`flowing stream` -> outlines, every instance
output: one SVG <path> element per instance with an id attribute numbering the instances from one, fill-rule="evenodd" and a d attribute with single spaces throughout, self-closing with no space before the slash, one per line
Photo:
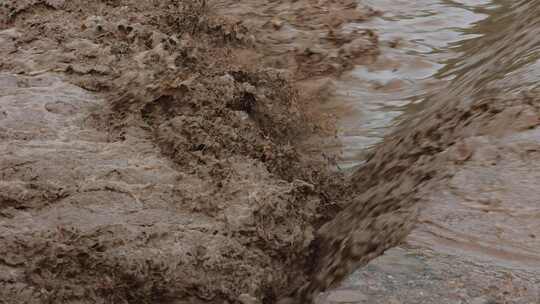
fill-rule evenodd
<path id="1" fill-rule="evenodd" d="M 365 0 L 366 4 L 385 13 L 359 26 L 376 29 L 381 41 L 381 55 L 374 62 L 357 68 L 339 82 L 336 97 L 326 105 L 328 111 L 337 112 L 341 118 L 339 128 L 342 147 L 341 167 L 348 168 L 362 164 L 366 154 L 387 135 L 417 113 L 428 108 L 435 102 L 466 104 L 473 100 L 486 99 L 496 96 L 511 99 L 538 93 L 540 81 L 540 3 L 535 1 L 483 0 L 426 0 L 412 1 L 390 0 Z M 478 148 L 485 155 L 496 152 L 505 165 L 488 165 L 476 160 L 462 167 L 449 182 L 425 208 L 416 228 L 402 247 L 391 250 L 365 268 L 355 273 L 337 289 L 326 294 L 321 302 L 329 303 L 540 303 L 540 219 L 538 159 L 535 152 L 540 142 L 538 133 L 534 128 L 493 145 L 498 148 Z M 539 120 L 538 114 L 531 114 L 531 120 Z M 504 295 L 500 298 L 492 296 L 498 292 Z"/>
<path id="2" fill-rule="evenodd" d="M 467 50 L 462 47 L 466 41 L 474 39 L 486 34 L 473 28 L 479 22 L 504 11 L 505 1 L 470 0 L 466 1 L 440 1 L 430 0 L 410 1 L 388 0 L 379 1 L 367 0 L 366 4 L 385 13 L 382 16 L 350 28 L 375 28 L 381 40 L 381 55 L 372 63 L 358 67 L 337 83 L 337 94 L 326 106 L 331 111 L 337 111 L 340 116 L 340 137 L 342 141 L 342 167 L 351 167 L 362 162 L 366 151 L 375 145 L 397 124 L 408 116 L 417 112 L 423 107 L 423 101 L 431 94 L 444 89 L 455 75 L 447 72 L 452 60 L 458 58 Z"/>

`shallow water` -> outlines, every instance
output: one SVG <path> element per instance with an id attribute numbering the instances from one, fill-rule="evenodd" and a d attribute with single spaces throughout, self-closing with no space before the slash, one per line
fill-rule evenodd
<path id="1" fill-rule="evenodd" d="M 448 185 L 439 194 L 438 203 L 428 205 L 421 220 L 422 224 L 411 237 L 411 242 L 434 248 L 440 251 L 472 257 L 515 270 L 540 271 L 540 241 L 537 237 L 540 233 L 540 196 L 537 152 L 540 145 L 540 134 L 536 123 L 540 118 L 537 113 L 531 112 L 529 120 L 534 122 L 531 126 L 518 133 L 509 132 L 510 125 L 518 121 L 517 115 L 509 118 L 506 126 L 492 127 L 496 136 L 474 139 L 475 155 L 455 172 Z M 540 8 L 535 1 L 495 1 L 495 8 L 487 19 L 473 26 L 470 32 L 483 34 L 479 38 L 467 41 L 455 48 L 463 55 L 450 61 L 439 74 L 453 79 L 447 89 L 433 94 L 430 100 L 440 100 L 444 102 L 454 102 L 458 105 L 466 105 L 475 100 L 490 100 L 494 97 L 508 100 L 506 112 L 511 112 L 514 98 L 530 100 L 530 104 L 536 107 L 540 76 Z"/>
<path id="2" fill-rule="evenodd" d="M 372 63 L 358 67 L 337 83 L 337 94 L 325 107 L 330 111 L 336 111 L 340 114 L 339 130 L 342 141 L 342 149 L 341 167 L 351 167 L 362 162 L 366 151 L 379 142 L 397 124 L 409 115 L 418 112 L 427 96 L 446 87 L 455 74 L 446 72 L 451 64 L 451 60 L 457 58 L 466 51 L 462 48 L 466 41 L 480 37 L 485 34 L 471 29 L 479 22 L 486 19 L 491 14 L 495 14 L 501 5 L 490 1 L 436 1 L 432 0 L 412 1 L 401 1 L 395 0 L 375 1 L 369 0 L 364 3 L 385 13 L 367 22 L 351 26 L 351 28 L 374 28 L 381 39 L 381 55 Z"/>
<path id="3" fill-rule="evenodd" d="M 518 121 L 517 113 L 515 119 L 509 117 L 507 126 L 493 126 L 491 136 L 475 136 L 468 144 L 474 152 L 473 156 L 454 170 L 453 175 L 428 196 L 416 229 L 411 233 L 404 248 L 394 249 L 350 277 L 338 290 L 330 292 L 324 303 L 420 303 L 492 303 L 484 295 L 491 289 L 503 290 L 502 286 L 513 286 L 504 293 L 513 299 L 503 303 L 539 303 L 540 295 L 538 278 L 540 274 L 540 177 L 539 173 L 540 130 L 534 126 L 512 134 L 510 125 Z M 507 100 L 507 110 L 513 108 L 512 99 L 531 98 L 531 105 L 535 106 L 540 86 L 540 5 L 535 1 L 511 1 L 503 0 L 481 1 L 389 1 L 365 1 L 386 14 L 360 26 L 376 28 L 382 43 L 381 56 L 373 63 L 357 68 L 338 83 L 338 93 L 327 109 L 343 115 L 339 126 L 343 145 L 342 167 L 351 167 L 362 163 L 366 154 L 387 135 L 420 112 L 435 104 L 448 104 L 447 108 L 464 107 L 474 101 L 496 98 Z M 533 111 L 529 118 L 536 126 L 540 117 Z M 455 280 L 460 281 L 461 287 L 449 286 Z M 498 276 L 502 282 L 494 282 Z"/>

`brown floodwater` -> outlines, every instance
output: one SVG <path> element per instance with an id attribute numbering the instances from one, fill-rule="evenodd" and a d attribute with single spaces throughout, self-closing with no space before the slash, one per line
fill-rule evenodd
<path id="1" fill-rule="evenodd" d="M 475 154 L 462 166 L 457 169 L 452 177 L 437 194 L 436 204 L 428 204 L 418 229 L 411 237 L 411 242 L 429 246 L 445 252 L 466 255 L 517 270 L 540 271 L 540 206 L 540 181 L 538 156 L 536 152 L 540 146 L 540 135 L 538 128 L 532 127 L 525 131 L 513 133 L 507 131 L 519 118 L 509 117 L 507 126 L 493 127 L 496 136 L 472 138 L 468 144 L 475 147 Z M 435 92 L 431 100 L 458 99 L 463 105 L 475 100 L 489 99 L 493 97 L 509 99 L 508 107 L 513 108 L 512 98 L 537 98 L 540 81 L 540 9 L 537 1 L 494 1 L 489 17 L 473 26 L 469 32 L 478 34 L 478 38 L 466 41 L 454 48 L 462 55 L 451 60 L 437 75 L 453 79 L 448 87 L 440 92 Z M 537 113 L 530 113 L 528 120 L 533 121 L 540 119 Z"/>
<path id="2" fill-rule="evenodd" d="M 540 4 L 536 1 L 488 0 L 431 0 L 409 1 L 391 0 L 367 1 L 368 5 L 385 13 L 368 22 L 350 27 L 374 27 L 381 38 L 381 54 L 373 63 L 358 67 L 337 83 L 337 94 L 325 106 L 328 111 L 338 113 L 341 145 L 328 148 L 342 151 L 340 166 L 344 168 L 361 166 L 367 154 L 391 132 L 405 125 L 405 121 L 436 104 L 446 103 L 462 106 L 478 100 L 488 100 L 493 97 L 509 99 L 508 108 L 512 107 L 511 99 L 538 96 L 540 85 Z M 349 289 L 330 292 L 325 302 L 331 303 L 372 301 L 379 298 L 359 294 L 360 286 L 383 284 L 376 271 L 413 281 L 416 274 L 440 271 L 442 277 L 454 271 L 461 277 L 474 273 L 465 289 L 473 290 L 501 271 L 517 277 L 526 277 L 525 281 L 533 287 L 540 283 L 530 278 L 540 277 L 540 174 L 540 131 L 534 127 L 522 132 L 508 133 L 505 126 L 493 126 L 494 136 L 476 136 L 466 140 L 465 149 L 475 150 L 465 163 L 453 169 L 452 176 L 425 197 L 426 202 L 416 228 L 407 239 L 406 245 L 431 254 L 454 256 L 443 261 L 422 263 L 422 267 L 411 266 L 410 250 L 394 249 L 373 263 L 376 270 L 361 270 L 351 276 L 341 287 Z M 406 284 L 388 291 L 379 285 L 377 293 L 397 296 L 395 303 L 436 303 L 426 297 L 419 296 L 412 300 Z M 431 282 L 417 291 L 435 295 L 441 284 Z M 537 122 L 540 118 L 536 113 L 530 113 L 528 120 Z M 519 119 L 508 117 L 508 128 Z M 468 262 L 451 264 L 454 259 Z M 534 299 L 540 301 L 540 293 Z"/>
<path id="3" fill-rule="evenodd" d="M 350 167 L 362 163 L 366 151 L 381 141 L 385 134 L 409 115 L 418 112 L 427 96 L 446 87 L 453 76 L 442 73 L 448 68 L 450 60 L 460 57 L 464 50 L 460 49 L 465 41 L 477 38 L 483 34 L 472 30 L 473 26 L 493 14 L 501 4 L 495 4 L 490 1 L 437 1 L 431 0 L 411 1 L 386 0 L 382 1 L 364 1 L 369 5 L 385 14 L 357 25 L 351 25 L 351 28 L 374 28 L 381 39 L 381 54 L 374 62 L 358 67 L 337 82 L 337 92 L 332 100 L 324 106 L 330 111 L 336 111 L 340 114 L 339 130 L 342 146 L 336 148 L 342 150 L 341 167 Z"/>
<path id="4" fill-rule="evenodd" d="M 540 94 L 539 89 L 540 9 L 537 0 L 359 0 L 383 13 L 359 9 L 349 0 L 257 1 L 211 1 L 215 11 L 205 12 L 206 7 L 170 1 L 133 0 L 120 7 L 116 1 L 58 1 L 12 0 L 0 7 L 0 98 L 0 162 L 2 166 L 0 228 L 0 302 L 85 302 L 162 302 L 189 295 L 185 302 L 271 303 L 303 284 L 297 295 L 306 298 L 323 289 L 343 283 L 325 299 L 332 303 L 451 304 L 540 303 Z M 304 81 L 323 76 L 324 86 L 301 92 L 299 100 L 327 92 L 327 79 L 359 65 L 336 82 L 337 92 L 324 106 L 329 114 L 338 114 L 341 144 L 327 149 L 343 152 L 340 168 L 357 168 L 346 190 L 336 184 L 344 180 L 303 163 L 302 157 L 290 148 L 292 139 L 306 127 L 295 101 L 296 89 L 284 84 L 281 73 L 251 67 L 259 59 Z M 383 252 L 401 242 L 415 223 L 416 227 L 402 246 Z M 347 273 L 368 262 L 372 262 L 343 281 Z M 421 204 L 422 213 L 416 222 L 416 205 Z M 502 294 L 502 301 L 485 298 Z M 345 23 L 350 34 L 340 33 Z M 254 43 L 266 49 L 247 48 Z"/>

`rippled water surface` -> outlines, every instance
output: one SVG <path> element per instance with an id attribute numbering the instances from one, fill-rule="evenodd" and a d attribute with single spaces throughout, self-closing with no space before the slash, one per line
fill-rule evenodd
<path id="1" fill-rule="evenodd" d="M 337 111 L 341 117 L 339 128 L 343 145 L 342 166 L 348 167 L 362 162 L 365 151 L 380 141 L 383 136 L 402 119 L 422 108 L 422 102 L 431 94 L 444 89 L 455 74 L 448 71 L 454 59 L 461 57 L 467 50 L 463 48 L 467 41 L 476 39 L 487 34 L 475 28 L 481 21 L 504 10 L 505 1 L 472 0 L 466 1 L 439 1 L 429 0 L 411 1 L 389 0 L 370 0 L 365 3 L 383 12 L 382 16 L 365 23 L 350 27 L 375 28 L 381 40 L 381 55 L 373 62 L 365 66 L 360 66 L 338 82 L 337 96 L 326 106 L 332 111 Z"/>
<path id="2" fill-rule="evenodd" d="M 342 167 L 351 167 L 362 163 L 366 152 L 409 118 L 436 103 L 460 107 L 479 100 L 505 99 L 511 109 L 513 98 L 527 98 L 528 93 L 538 97 L 540 86 L 540 3 L 536 1 L 486 0 L 429 0 L 411 1 L 389 0 L 366 0 L 367 4 L 383 12 L 382 16 L 357 26 L 375 28 L 381 39 L 381 54 L 375 62 L 357 68 L 338 83 L 338 93 L 328 105 L 328 111 L 336 111 L 342 118 L 339 126 L 343 147 Z M 477 138 L 475 150 L 480 156 L 460 166 L 434 197 L 429 197 L 418 225 L 406 242 L 430 254 L 421 257 L 405 249 L 394 249 L 365 269 L 351 276 L 344 286 L 353 289 L 331 293 L 325 303 L 364 303 L 369 298 L 354 290 L 372 290 L 374 295 L 395 294 L 407 298 L 388 303 L 432 303 L 471 303 L 466 297 L 437 290 L 450 287 L 440 282 L 454 278 L 467 278 L 469 286 L 461 286 L 466 291 L 482 290 L 481 286 L 502 273 L 510 277 L 509 282 L 519 278 L 531 286 L 540 287 L 540 163 L 536 152 L 540 146 L 540 133 L 536 128 L 510 135 Z M 507 303 L 540 303 L 540 291 L 523 288 L 523 302 L 516 300 Z M 483 292 L 478 292 L 478 303 L 493 303 L 482 298 Z M 531 120 L 538 121 L 537 113 L 531 113 Z M 408 289 L 421 294 L 412 296 Z M 448 297 L 438 302 L 437 296 Z"/>

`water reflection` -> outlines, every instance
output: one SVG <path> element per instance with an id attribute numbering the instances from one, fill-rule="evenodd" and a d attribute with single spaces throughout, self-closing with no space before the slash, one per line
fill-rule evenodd
<path id="1" fill-rule="evenodd" d="M 375 18 L 368 22 L 351 26 L 351 28 L 375 28 L 381 40 L 381 55 L 373 62 L 357 68 L 337 82 L 337 94 L 325 106 L 328 111 L 340 110 L 339 131 L 342 147 L 334 147 L 341 150 L 341 167 L 350 167 L 361 163 L 367 150 L 377 144 L 389 130 L 409 115 L 418 111 L 426 97 L 444 88 L 454 76 L 448 66 L 452 59 L 459 58 L 464 52 L 462 46 L 469 40 L 473 40 L 481 36 L 480 32 L 470 30 L 474 25 L 487 18 L 489 13 L 499 8 L 501 4 L 483 0 L 451 1 L 435 1 L 431 0 L 411 1 L 385 0 L 370 0 L 365 3 L 385 13 L 380 17 Z"/>
<path id="2" fill-rule="evenodd" d="M 417 226 L 406 241 L 410 247 L 393 249 L 353 275 L 327 298 L 325 303 L 346 303 L 354 296 L 355 302 L 370 303 L 540 303 L 540 212 L 538 201 L 540 194 L 539 156 L 540 138 L 538 103 L 540 92 L 540 6 L 536 0 L 509 1 L 389 1 L 371 1 L 375 7 L 389 11 L 387 15 L 371 22 L 384 26 L 381 36 L 386 44 L 378 61 L 354 71 L 339 85 L 349 93 L 336 96 L 336 105 L 344 100 L 349 111 L 341 125 L 344 147 L 344 163 L 352 166 L 362 160 L 362 151 L 379 142 L 386 133 L 402 121 L 414 123 L 423 116 L 410 119 L 418 111 L 442 111 L 458 107 L 466 109 L 472 101 L 505 101 L 503 111 L 517 107 L 518 113 L 497 126 L 503 131 L 482 133 L 471 130 L 473 157 L 460 165 L 433 191 L 426 193 L 424 206 Z M 484 297 L 488 292 L 496 294 L 505 286 L 511 289 L 501 292 L 521 301 L 492 300 Z M 521 114 L 530 122 L 517 132 L 511 128 Z M 388 41 L 398 36 L 403 42 L 392 49 Z M 412 62 L 427 63 L 417 69 Z M 360 143 L 353 140 L 363 136 L 367 139 Z M 355 301 L 361 296 L 366 297 L 366 301 Z"/>

